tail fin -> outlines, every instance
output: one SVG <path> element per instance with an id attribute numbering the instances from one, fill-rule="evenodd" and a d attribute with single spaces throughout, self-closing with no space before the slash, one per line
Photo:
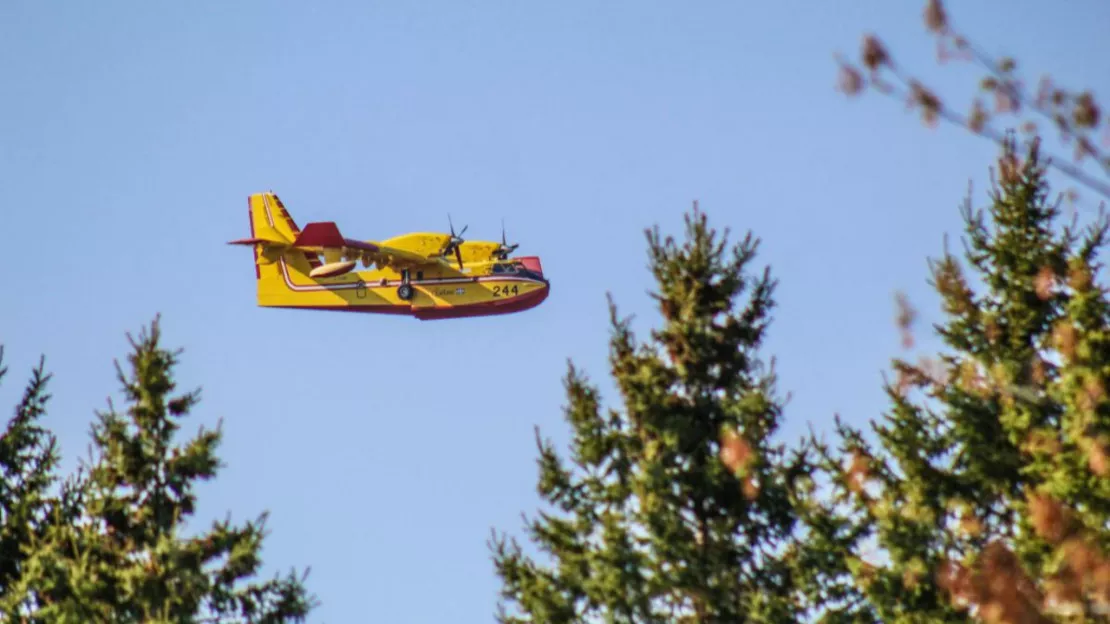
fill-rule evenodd
<path id="1" fill-rule="evenodd" d="M 276 194 L 266 192 L 253 194 L 248 197 L 250 238 L 231 241 L 230 244 L 251 245 L 254 249 L 255 272 L 260 297 L 266 292 L 286 289 L 279 260 L 284 258 L 284 263 L 290 269 L 307 274 L 314 268 L 322 265 L 315 253 L 289 249 L 301 235 L 301 231 Z"/>

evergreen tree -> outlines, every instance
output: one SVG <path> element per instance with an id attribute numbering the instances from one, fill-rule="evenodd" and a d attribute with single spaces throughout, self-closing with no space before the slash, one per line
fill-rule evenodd
<path id="1" fill-rule="evenodd" d="M 45 372 L 43 360 L 34 370 L 21 400 L 0 439 L 0 596 L 6 595 L 23 575 L 27 556 L 26 545 L 36 537 L 41 537 L 48 519 L 58 510 L 51 489 L 56 483 L 55 472 L 59 459 L 55 437 L 40 424 L 39 420 L 50 397 L 46 390 L 51 376 Z M 7 368 L 3 366 L 3 348 L 0 346 L 0 380 L 7 374 Z"/>
<path id="2" fill-rule="evenodd" d="M 161 347 L 158 320 L 135 341 L 131 337 L 130 372 L 116 366 L 128 407 L 123 415 L 110 405 L 92 427 L 94 455 L 54 500 L 40 529 L 18 536 L 19 566 L 2 589 L 0 609 L 24 622 L 131 622 L 158 623 L 243 621 L 256 622 L 302 621 L 314 603 L 297 576 L 239 585 L 258 573 L 265 517 L 237 526 L 228 521 L 216 522 L 210 530 L 190 538 L 181 535 L 182 526 L 195 511 L 195 483 L 215 477 L 220 463 L 216 454 L 221 431 L 204 431 L 182 445 L 174 445 L 174 435 L 200 397 L 198 391 L 176 394 L 173 372 L 179 353 Z M 49 484 L 54 465 L 51 445 L 43 463 L 37 482 Z M 26 412 L 30 415 L 41 413 L 41 390 L 29 391 Z M 40 370 L 30 388 L 42 387 Z M 23 497 L 32 506 L 41 494 Z M 5 478 L 5 486 L 19 482 Z"/>
<path id="3" fill-rule="evenodd" d="M 980 620 L 995 622 L 1095 621 L 1090 619 L 1065 620 L 1063 614 L 1084 612 L 1089 618 L 1110 601 L 1110 483 L 1107 461 L 1110 409 L 1105 393 L 1110 372 L 1110 303 L 1096 280 L 1096 255 L 1105 245 L 1108 222 L 1101 218 L 1082 233 L 1073 225 L 1059 228 L 1057 203 L 1050 202 L 1045 167 L 1036 140 L 1022 154 L 1011 137 L 1003 146 L 988 211 L 965 209 L 967 271 L 950 252 L 932 266 L 933 283 L 942 300 L 944 320 L 935 327 L 946 348 L 935 361 L 893 362 L 899 378 L 886 386 L 892 408 L 873 426 L 877 445 L 838 420 L 839 449 L 820 446 L 825 471 L 832 477 L 832 498 L 812 500 L 804 514 L 811 538 L 805 562 L 813 597 L 832 621 L 949 622 Z"/>
<path id="4" fill-rule="evenodd" d="M 642 344 L 611 301 L 610 366 L 624 409 L 604 409 L 599 391 L 572 363 L 566 376 L 566 417 L 573 430 L 570 466 L 548 441 L 539 440 L 539 494 L 553 507 L 528 524 L 531 540 L 554 560 L 547 566 L 526 556 L 517 542 L 495 535 L 490 544 L 496 569 L 503 582 L 502 596 L 515 604 L 516 616 L 499 604 L 501 621 L 718 622 L 783 622 L 795 619 L 791 566 L 784 553 L 795 522 L 789 490 L 792 479 L 807 470 L 800 455 L 792 459 L 770 440 L 781 420 L 781 401 L 776 397 L 773 364 L 765 370 L 756 352 L 766 334 L 775 286 L 768 269 L 753 277 L 747 271 L 759 245 L 750 234 L 738 245 L 728 246 L 728 231 L 719 237 L 696 206 L 686 217 L 686 240 L 679 246 L 671 236 L 662 240 L 657 227 L 647 232 L 650 266 L 659 289 L 654 294 L 664 323 Z"/>

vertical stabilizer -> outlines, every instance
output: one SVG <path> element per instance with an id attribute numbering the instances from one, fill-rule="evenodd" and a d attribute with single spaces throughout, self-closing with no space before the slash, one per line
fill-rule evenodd
<path id="1" fill-rule="evenodd" d="M 269 192 L 251 194 L 248 199 L 250 238 L 232 241 L 232 244 L 252 245 L 254 249 L 255 274 L 258 286 L 259 304 L 268 294 L 289 293 L 286 277 L 288 272 L 297 272 L 307 275 L 312 269 L 321 265 L 319 258 L 313 253 L 288 248 L 301 236 L 301 231 L 276 194 Z"/>

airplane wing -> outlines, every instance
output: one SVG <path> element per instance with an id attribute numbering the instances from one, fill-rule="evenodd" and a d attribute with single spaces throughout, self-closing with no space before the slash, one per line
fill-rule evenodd
<path id="1" fill-rule="evenodd" d="M 373 261 L 385 260 L 390 264 L 399 266 L 424 264 L 436 262 L 437 253 L 423 253 L 398 248 L 368 241 L 361 241 L 343 237 L 334 222 L 317 222 L 307 224 L 293 243 L 293 247 L 327 253 L 335 249 L 340 256 L 361 256 Z"/>
<path id="2" fill-rule="evenodd" d="M 379 251 L 379 247 L 375 244 L 342 237 L 335 222 L 315 222 L 308 223 L 293 242 L 291 246 L 301 249 L 322 252 L 328 249 L 352 250 L 375 253 Z"/>
<path id="3" fill-rule="evenodd" d="M 344 237 L 334 222 L 314 222 L 306 224 L 294 241 L 290 241 L 275 229 L 266 227 L 259 231 L 251 238 L 232 241 L 228 244 L 249 245 L 262 245 L 259 264 L 273 263 L 285 251 L 293 249 L 323 253 L 327 262 L 337 262 L 341 258 L 361 258 L 366 266 L 373 262 L 401 267 L 426 264 L 437 262 L 438 250 L 429 249 L 417 251 L 401 249 L 368 241 L 361 241 Z"/>

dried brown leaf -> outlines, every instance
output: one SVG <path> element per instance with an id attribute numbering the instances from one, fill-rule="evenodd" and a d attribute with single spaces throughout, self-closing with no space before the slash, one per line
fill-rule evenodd
<path id="1" fill-rule="evenodd" d="M 940 0 L 928 0 L 923 15 L 926 27 L 931 32 L 938 34 L 943 34 L 947 32 L 948 28 L 948 21 L 946 12 L 942 3 Z"/>
<path id="2" fill-rule="evenodd" d="M 873 72 L 877 71 L 881 67 L 890 63 L 889 55 L 884 46 L 876 36 L 868 34 L 864 36 L 863 40 L 861 57 L 863 63 L 866 68 Z"/>
<path id="3" fill-rule="evenodd" d="M 849 489 L 858 493 L 863 491 L 864 485 L 869 478 L 870 462 L 868 457 L 864 454 L 857 450 L 853 452 L 846 473 Z"/>
<path id="4" fill-rule="evenodd" d="M 1087 411 L 1093 411 L 1097 406 L 1105 397 L 1105 390 L 1101 380 L 1096 377 L 1088 377 L 1085 381 L 1080 396 L 1079 401 L 1082 408 Z"/>
<path id="5" fill-rule="evenodd" d="M 1041 355 L 1035 353 L 1031 364 L 1030 375 L 1032 381 L 1039 386 L 1043 386 L 1047 380 L 1047 363 L 1039 356 Z"/>
<path id="6" fill-rule="evenodd" d="M 1038 492 L 1033 492 L 1027 495 L 1031 522 L 1035 531 L 1040 537 L 1053 544 L 1059 544 L 1072 533 L 1072 527 L 1070 513 L 1060 503 L 1048 495 Z"/>
<path id="7" fill-rule="evenodd" d="M 993 90 L 995 106 L 993 112 L 1001 114 L 1014 112 L 1018 112 L 1019 108 L 1019 103 L 1008 88 L 997 88 Z"/>
<path id="8" fill-rule="evenodd" d="M 988 317 L 984 322 L 984 334 L 988 341 L 993 344 L 998 342 L 1001 337 L 1001 329 L 997 321 L 992 317 Z"/>
<path id="9" fill-rule="evenodd" d="M 968 118 L 968 127 L 974 132 L 978 133 L 982 131 L 989 119 L 989 114 L 979 99 L 975 99 L 971 112 Z"/>
<path id="10" fill-rule="evenodd" d="M 732 471 L 737 474 L 742 473 L 754 458 L 754 453 L 750 444 L 741 436 L 733 431 L 728 431 L 722 436 L 720 454 L 721 461 Z"/>
<path id="11" fill-rule="evenodd" d="M 744 479 L 742 486 L 742 494 L 749 500 L 753 500 L 758 496 L 760 489 L 758 482 L 754 478 Z"/>
<path id="12" fill-rule="evenodd" d="M 914 338 L 912 332 L 913 325 L 918 315 L 916 309 L 913 307 L 908 298 L 903 292 L 896 292 L 896 303 L 897 309 L 896 318 L 896 322 L 901 334 L 903 347 L 908 349 L 912 347 L 914 343 Z"/>
<path id="13" fill-rule="evenodd" d="M 864 78 L 856 68 L 842 63 L 839 74 L 838 90 L 850 96 L 858 95 L 863 89 L 864 85 Z"/>
<path id="14" fill-rule="evenodd" d="M 1088 578 L 1103 562 L 1100 553 L 1084 540 L 1078 537 L 1072 537 L 1060 545 L 1060 551 L 1064 554 L 1064 558 L 1071 572 L 1080 579 Z"/>
<path id="15" fill-rule="evenodd" d="M 1101 111 L 1090 92 L 1085 92 L 1076 97 L 1073 112 L 1073 121 L 1076 126 L 1080 128 L 1093 128 L 1100 123 L 1101 115 Z"/>
<path id="16" fill-rule="evenodd" d="M 933 92 L 916 80 L 912 80 L 910 86 L 910 92 L 911 104 L 920 106 L 922 110 L 922 117 L 927 126 L 934 127 L 938 121 L 942 106 L 941 100 Z"/>
<path id="17" fill-rule="evenodd" d="M 1053 341 L 1056 348 L 1067 360 L 1071 360 L 1074 356 L 1077 339 L 1077 332 L 1074 326 L 1066 321 L 1059 321 L 1055 326 L 1053 330 Z"/>
<path id="18" fill-rule="evenodd" d="M 1022 173 L 1023 161 L 1014 154 L 1010 153 L 1002 157 L 999 161 L 999 167 L 1000 179 L 1007 184 L 1012 184 L 1018 182 Z"/>
<path id="19" fill-rule="evenodd" d="M 1100 439 L 1092 439 L 1087 450 L 1088 465 L 1092 472 L 1102 477 L 1110 477 L 1110 450 L 1104 440 Z"/>
<path id="20" fill-rule="evenodd" d="M 1051 267 L 1045 266 L 1040 269 L 1034 280 L 1034 287 L 1037 297 L 1043 301 L 1050 299 L 1053 295 L 1053 290 L 1056 284 L 1056 277 L 1054 272 Z"/>
<path id="21" fill-rule="evenodd" d="M 957 382 L 959 388 L 966 392 L 980 397 L 984 397 L 989 394 L 990 389 L 976 362 L 970 359 L 964 359 L 959 366 L 959 376 Z"/>

